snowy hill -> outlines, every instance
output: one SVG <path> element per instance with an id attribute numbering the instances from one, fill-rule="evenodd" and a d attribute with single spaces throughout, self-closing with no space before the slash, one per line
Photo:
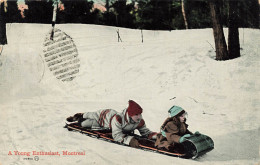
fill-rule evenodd
<path id="1" fill-rule="evenodd" d="M 0 164 L 35 164 L 35 160 L 26 160 L 26 158 L 34 158 L 34 156 L 18 155 L 8 155 L 9 151 L 30 152 L 35 151 L 40 152 L 85 151 L 85 156 L 39 156 L 38 164 L 147 164 L 176 164 L 180 165 L 211 164 L 229 165 L 236 164 L 246 164 L 255 165 L 260 163 L 259 141 L 260 129 L 260 83 L 259 64 L 260 31 L 255 29 L 240 29 L 241 57 L 233 60 L 225 61 L 214 61 L 215 53 L 211 45 L 215 46 L 211 29 L 167 31 L 143 31 L 144 43 L 141 42 L 141 31 L 119 28 L 120 36 L 123 42 L 118 42 L 117 33 L 118 28 L 112 27 L 92 25 L 77 25 L 73 24 L 57 25 L 56 27 L 71 37 L 76 47 L 80 66 L 75 78 L 71 81 L 61 81 L 54 76 L 44 57 L 44 44 L 50 30 L 50 25 L 30 24 L 7 24 L 8 45 L 4 45 L 0 60 L 0 118 L 2 122 L 0 129 L 1 138 L 0 143 Z M 189 114 L 187 122 L 191 131 L 197 131 L 209 135 L 215 141 L 215 149 L 197 160 L 186 160 L 120 146 L 95 139 L 77 133 L 69 132 L 63 128 L 66 117 L 78 112 L 93 111 L 104 108 L 112 108 L 120 112 L 126 107 L 129 99 L 137 101 L 144 108 L 143 116 L 147 125 L 151 130 L 158 131 L 161 125 L 167 116 L 167 110 L 173 105 L 182 106 Z"/>

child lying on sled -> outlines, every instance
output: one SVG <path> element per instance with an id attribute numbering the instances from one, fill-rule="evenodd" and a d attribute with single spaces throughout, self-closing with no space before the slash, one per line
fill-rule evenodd
<path id="1" fill-rule="evenodd" d="M 156 139 L 155 146 L 156 147 L 163 150 L 170 151 L 174 151 L 179 153 L 183 153 L 184 149 L 180 143 L 184 142 L 186 138 L 190 137 L 193 133 L 188 130 L 188 126 L 186 123 L 186 116 L 187 114 L 184 109 L 178 106 L 174 106 L 170 108 L 168 112 L 170 117 L 166 119 L 161 127 L 161 133 L 158 134 Z M 199 134 L 197 131 L 195 134 Z"/>
<path id="2" fill-rule="evenodd" d="M 150 131 L 146 126 L 141 114 L 142 114 L 142 108 L 137 103 L 132 100 L 129 100 L 129 103 L 128 108 L 125 109 L 120 113 L 112 109 L 107 109 L 101 110 L 94 112 L 78 113 L 73 116 L 67 118 L 68 123 L 69 122 L 73 122 L 77 121 L 80 126 L 92 129 L 104 129 L 111 130 L 112 132 L 112 136 L 115 141 L 129 145 L 132 147 L 136 147 L 136 149 L 140 145 L 138 141 L 135 137 L 128 135 L 128 134 L 132 133 L 136 128 L 140 133 L 141 135 L 148 138 L 149 139 L 156 139 L 157 135 L 157 133 Z"/>

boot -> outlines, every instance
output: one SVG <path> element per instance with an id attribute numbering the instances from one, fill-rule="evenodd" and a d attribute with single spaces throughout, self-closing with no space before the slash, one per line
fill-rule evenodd
<path id="1" fill-rule="evenodd" d="M 81 123 L 86 120 L 86 119 L 82 117 L 78 119 L 78 123 L 81 127 Z"/>
<path id="2" fill-rule="evenodd" d="M 84 119 L 83 118 L 83 113 L 78 113 L 73 116 L 68 117 L 66 120 L 69 122 L 74 122 L 80 120 Z"/>

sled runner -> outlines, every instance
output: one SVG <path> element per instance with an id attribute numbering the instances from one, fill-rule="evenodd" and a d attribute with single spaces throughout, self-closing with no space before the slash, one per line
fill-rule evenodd
<path id="1" fill-rule="evenodd" d="M 66 128 L 70 131 L 74 131 L 82 133 L 88 136 L 93 137 L 106 141 L 114 143 L 121 145 L 127 146 L 129 146 L 122 143 L 117 142 L 113 140 L 111 131 L 107 130 L 93 130 L 87 129 L 77 125 L 77 123 L 73 123 L 69 124 L 66 123 L 65 128 Z M 154 141 L 147 139 L 141 137 L 141 136 L 136 135 L 132 135 L 130 136 L 135 136 L 138 140 L 140 144 L 139 150 L 140 149 L 147 151 L 150 151 L 167 155 L 176 157 L 187 158 L 186 155 L 187 154 L 174 153 L 162 150 L 158 150 L 158 149 L 154 147 Z"/>
<path id="2" fill-rule="evenodd" d="M 190 158 L 194 159 L 204 154 L 210 150 L 202 150 L 206 152 L 199 152 L 201 151 L 196 148 L 197 145 L 198 147 L 199 140 L 198 142 L 195 140 L 191 138 L 187 142 L 183 143 L 185 149 L 190 149 L 190 152 L 186 152 L 186 150 L 184 153 L 172 152 L 158 149 L 154 147 L 154 145 L 155 141 L 144 138 L 138 135 L 132 134 L 131 135 L 131 136 L 135 136 L 135 138 L 137 138 L 140 144 L 139 148 L 137 149 L 141 149 L 145 151 L 149 151 L 166 155 L 170 156 L 183 158 L 190 159 Z M 88 136 L 92 137 L 106 141 L 114 143 L 125 146 L 129 146 L 122 143 L 117 142 L 113 140 L 111 131 L 109 130 L 91 130 L 80 126 L 76 123 L 67 124 L 67 122 L 64 128 L 66 128 L 70 131 L 74 131 L 82 133 Z"/>

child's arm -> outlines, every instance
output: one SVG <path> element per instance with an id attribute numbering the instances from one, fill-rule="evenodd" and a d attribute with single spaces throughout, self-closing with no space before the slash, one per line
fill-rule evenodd
<path id="1" fill-rule="evenodd" d="M 147 137 L 149 139 L 156 139 L 157 135 L 157 133 L 155 132 L 150 131 L 146 126 L 145 121 L 142 119 L 137 127 L 137 128 L 141 135 Z"/>

